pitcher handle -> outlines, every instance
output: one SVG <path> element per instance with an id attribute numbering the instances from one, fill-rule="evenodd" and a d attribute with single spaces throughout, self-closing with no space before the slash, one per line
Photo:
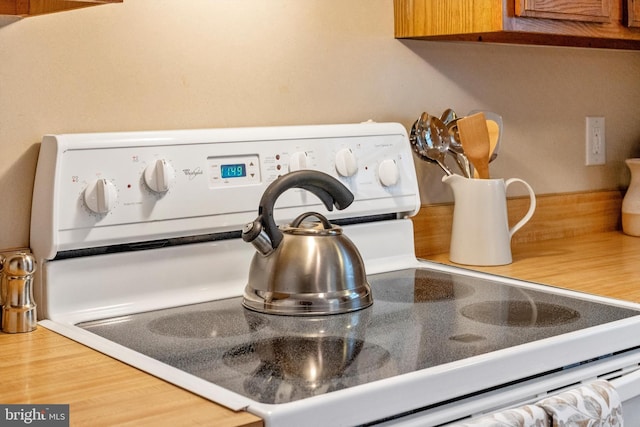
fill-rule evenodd
<path id="1" fill-rule="evenodd" d="M 529 221 L 533 215 L 536 207 L 536 199 L 535 194 L 532 188 L 528 183 L 521 179 L 517 178 L 510 178 L 505 181 L 505 189 L 512 183 L 519 182 L 525 186 L 529 193 L 530 199 L 530 205 L 528 211 L 521 220 L 514 225 L 509 231 L 509 238 L 511 239 L 515 232 L 517 231 Z"/>

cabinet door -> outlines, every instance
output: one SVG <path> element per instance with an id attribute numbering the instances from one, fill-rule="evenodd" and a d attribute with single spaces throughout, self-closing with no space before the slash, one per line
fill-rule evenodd
<path id="1" fill-rule="evenodd" d="M 627 22 L 626 22 L 629 27 L 636 28 L 640 28 L 640 0 L 626 0 L 626 10 Z"/>
<path id="2" fill-rule="evenodd" d="M 0 0 L 0 15 L 6 15 L 29 16 L 55 12 L 109 3 L 120 3 L 124 0 Z"/>
<path id="3" fill-rule="evenodd" d="M 524 17 L 545 18 L 589 22 L 609 22 L 611 18 L 610 5 L 610 0 L 515 0 L 515 6 L 516 15 Z"/>

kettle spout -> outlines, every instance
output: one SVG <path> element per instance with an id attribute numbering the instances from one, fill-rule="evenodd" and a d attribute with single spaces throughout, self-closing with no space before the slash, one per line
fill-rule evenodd
<path id="1" fill-rule="evenodd" d="M 257 251 L 266 256 L 273 252 L 275 249 L 271 239 L 262 226 L 262 215 L 252 222 L 248 223 L 243 227 L 242 234 L 242 238 L 245 242 L 249 242 L 255 247 Z"/>

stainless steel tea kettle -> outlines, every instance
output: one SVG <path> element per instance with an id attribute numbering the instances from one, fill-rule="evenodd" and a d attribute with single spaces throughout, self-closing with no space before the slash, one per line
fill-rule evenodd
<path id="1" fill-rule="evenodd" d="M 344 185 L 329 175 L 318 171 L 304 170 L 289 173 L 278 178 L 266 190 L 261 198 L 257 219 L 246 225 L 241 233 L 244 241 L 252 243 L 257 250 L 250 267 L 248 283 L 244 291 L 243 305 L 247 308 L 268 314 L 310 315 L 343 313 L 361 309 L 371 305 L 373 301 L 362 258 L 353 242 L 344 235 L 341 228 L 332 224 L 320 213 L 308 212 L 300 215 L 289 225 L 279 229 L 273 217 L 273 211 L 276 200 L 282 193 L 291 188 L 302 188 L 318 196 L 329 211 L 335 206 L 339 210 L 345 209 L 353 202 L 354 196 Z M 320 222 L 304 221 L 315 216 Z"/>

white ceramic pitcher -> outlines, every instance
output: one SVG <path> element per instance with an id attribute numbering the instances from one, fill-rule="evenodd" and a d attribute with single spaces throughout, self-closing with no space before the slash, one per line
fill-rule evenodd
<path id="1" fill-rule="evenodd" d="M 461 264 L 484 266 L 511 264 L 512 260 L 511 247 L 511 239 L 515 232 L 531 219 L 536 207 L 536 200 L 534 192 L 530 185 L 521 179 L 513 178 L 507 180 L 499 179 L 469 179 L 455 174 L 450 176 L 444 176 L 441 180 L 452 188 L 455 202 L 452 228 L 450 252 L 450 261 Z M 510 229 L 507 215 L 506 192 L 509 185 L 517 182 L 525 186 L 529 193 L 530 199 L 530 207 L 525 216 Z"/>

